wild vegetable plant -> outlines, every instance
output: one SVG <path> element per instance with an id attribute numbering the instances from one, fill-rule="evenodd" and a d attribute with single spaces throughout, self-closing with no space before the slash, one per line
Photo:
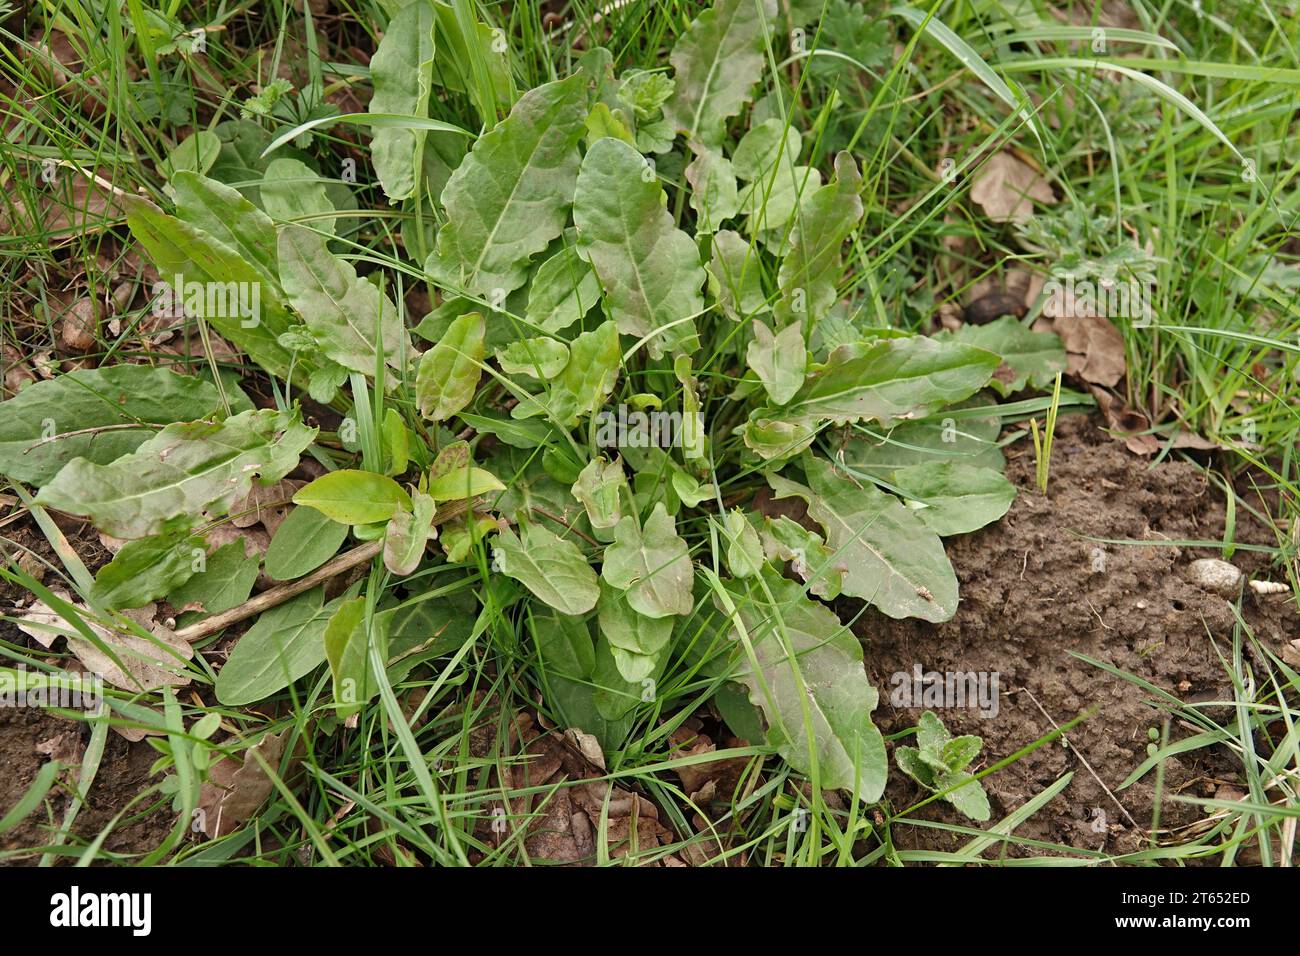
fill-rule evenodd
<path id="1" fill-rule="evenodd" d="M 287 599 L 263 611 L 215 674 L 217 699 L 232 707 L 261 701 L 328 664 L 334 717 L 344 721 L 423 663 L 487 639 L 537 656 L 533 679 L 557 722 L 593 734 L 612 760 L 661 716 L 713 702 L 737 735 L 769 744 L 817 785 L 879 799 L 888 766 L 859 640 L 840 616 L 864 604 L 889 617 L 945 622 L 957 611 L 958 584 L 942 540 L 998 520 L 1015 497 L 1001 470 L 997 397 L 1051 384 L 1065 365 L 1059 341 L 1010 319 L 928 337 L 886 327 L 864 297 L 845 294 L 847 259 L 864 226 L 864 151 L 842 150 L 822 164 L 816 130 L 797 128 L 771 96 L 754 103 L 779 13 L 773 0 L 719 0 L 681 35 L 663 71 L 618 70 L 610 52 L 595 47 L 567 75 L 520 93 L 491 31 L 436 1 L 395 5 L 370 69 L 374 93 L 367 116 L 315 116 L 272 139 L 255 124 L 182 146 L 167 166 L 166 201 L 123 196 L 129 228 L 196 327 L 229 341 L 270 379 L 278 407 L 255 409 L 230 375 L 191 377 L 138 365 L 78 371 L 29 387 L 3 406 L 0 460 L 7 475 L 40 488 L 35 505 L 82 516 L 123 544 L 80 599 L 104 615 L 162 600 L 191 612 L 179 633 L 205 641 L 223 612 L 246 605 L 260 566 L 236 544 L 215 549 L 212 530 L 238 517 L 309 458 L 320 475 L 297 489 L 260 567 Z M 338 123 L 369 127 L 372 172 L 401 220 L 399 257 L 383 262 L 366 251 L 367 225 L 344 184 L 320 177 L 303 138 Z M 480 135 L 432 117 L 448 92 L 468 93 L 484 127 Z M 312 574 L 369 564 L 371 573 L 330 599 Z M 168 660 L 164 676 L 131 672 L 146 689 L 201 675 L 194 664 Z M 423 284 L 437 305 L 413 325 L 406 315 L 406 291 Z M 938 772 L 925 741 L 907 772 Z M 256 289 L 255 316 L 228 306 Z"/>

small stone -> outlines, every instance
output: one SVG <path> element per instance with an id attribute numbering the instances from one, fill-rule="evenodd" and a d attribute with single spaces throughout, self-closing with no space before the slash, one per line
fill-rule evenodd
<path id="1" fill-rule="evenodd" d="M 1193 561 L 1189 566 L 1189 575 L 1192 582 L 1207 590 L 1226 596 L 1236 595 L 1242 576 L 1241 571 L 1230 563 L 1218 559 L 1206 558 Z"/>
<path id="2" fill-rule="evenodd" d="M 61 330 L 61 341 L 66 348 L 76 351 L 88 351 L 96 345 L 96 312 L 94 303 L 89 297 L 83 297 L 76 302 L 64 313 Z"/>

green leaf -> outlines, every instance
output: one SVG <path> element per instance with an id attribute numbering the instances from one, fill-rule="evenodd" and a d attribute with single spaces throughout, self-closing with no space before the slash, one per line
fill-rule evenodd
<path id="1" fill-rule="evenodd" d="M 642 529 L 636 515 L 626 515 L 616 524 L 613 543 L 604 552 L 602 577 L 616 588 L 627 591 L 628 602 L 634 610 L 650 618 L 689 614 L 692 607 L 693 568 L 686 544 L 676 531 L 674 520 L 659 501 Z"/>
<path id="2" fill-rule="evenodd" d="M 774 0 L 717 0 L 712 8 L 700 14 L 674 46 L 669 58 L 675 70 L 675 93 L 664 105 L 664 117 L 692 140 L 716 147 L 721 145 L 726 119 L 738 114 L 751 97 L 753 87 L 761 77 L 764 63 L 763 53 L 765 36 L 773 29 L 776 7 Z"/>
<path id="3" fill-rule="evenodd" d="M 412 501 L 406 491 L 392 478 L 372 472 L 350 469 L 340 469 L 321 476 L 299 490 L 293 497 L 294 503 L 315 509 L 334 521 L 347 525 L 367 525 L 389 520 L 400 509 L 412 509 Z"/>
<path id="4" fill-rule="evenodd" d="M 177 619 L 178 626 L 184 626 L 210 615 L 238 606 L 248 599 L 259 573 L 259 561 L 257 556 L 248 556 L 243 539 L 236 539 L 212 552 L 207 558 L 203 568 L 166 596 L 173 608 L 181 609 L 193 605 L 201 605 L 201 610 L 184 611 Z"/>
<path id="5" fill-rule="evenodd" d="M 885 434 L 853 436 L 844 447 L 844 459 L 849 466 L 886 478 L 897 469 L 913 465 L 952 462 L 1001 471 L 1004 465 L 1003 455 L 997 444 L 1002 422 L 996 411 L 981 417 L 957 416 L 955 406 L 927 419 L 899 424 Z"/>
<path id="6" fill-rule="evenodd" d="M 543 602 L 566 614 L 583 614 L 595 607 L 599 594 L 596 575 L 575 543 L 535 524 L 521 525 L 520 537 L 507 527 L 500 532 L 493 548 L 497 563 L 502 572 L 518 581 Z"/>
<path id="7" fill-rule="evenodd" d="M 741 578 L 755 576 L 761 571 L 764 561 L 764 551 L 757 531 L 740 509 L 734 509 L 726 514 L 723 528 L 724 540 L 726 544 L 725 559 L 727 568 L 734 577 Z"/>
<path id="8" fill-rule="evenodd" d="M 809 585 L 810 593 L 831 601 L 841 593 L 847 565 L 824 541 L 821 536 L 783 515 L 765 519 L 761 538 L 766 558 L 789 562 L 793 571 Z"/>
<path id="9" fill-rule="evenodd" d="M 766 308 L 766 300 L 762 289 L 761 270 L 758 254 L 748 241 L 732 230 L 721 230 L 714 235 L 709 270 L 717 284 L 718 303 L 724 314 L 737 322 Z"/>
<path id="10" fill-rule="evenodd" d="M 666 649 L 671 639 L 674 623 L 673 617 L 652 618 L 639 613 L 629 604 L 625 593 L 602 581 L 600 597 L 597 606 L 598 623 L 601 635 L 616 649 L 653 659 Z M 615 661 L 623 677 L 629 681 L 640 681 L 653 670 L 653 665 L 639 666 L 631 656 L 616 657 Z"/>
<path id="11" fill-rule="evenodd" d="M 397 369 L 411 353 L 411 345 L 397 309 L 389 298 L 371 280 L 359 278 L 353 265 L 329 253 L 325 238 L 305 228 L 291 225 L 281 229 L 278 242 L 281 280 L 287 297 L 308 327 L 321 352 L 349 370 L 373 376 L 377 368 L 376 343 L 382 342 L 385 364 Z"/>
<path id="12" fill-rule="evenodd" d="M 248 200 L 237 190 L 223 183 L 194 172 L 178 172 L 171 183 L 177 203 L 176 217 L 228 247 L 257 269 L 261 276 L 278 295 L 278 276 L 275 227 L 268 215 Z M 164 274 L 162 278 L 169 281 L 170 276 Z"/>
<path id="13" fill-rule="evenodd" d="M 599 714 L 609 721 L 618 721 L 628 716 L 643 699 L 654 700 L 656 681 L 661 675 L 668 656 L 666 650 L 654 655 L 643 655 L 617 648 L 606 639 L 598 639 L 596 646 L 596 661 L 591 680 L 595 687 L 593 701 Z M 638 675 L 632 678 L 625 677 L 624 673 Z"/>
<path id="14" fill-rule="evenodd" d="M 855 230 L 863 215 L 863 205 L 860 197 L 861 177 L 855 162 L 847 151 L 840 151 L 835 160 L 836 180 L 816 190 L 797 210 L 788 249 L 782 261 L 778 278 L 782 295 L 774 311 L 779 322 L 800 322 L 808 316 L 815 322 L 823 317 L 837 301 L 837 283 L 843 271 L 841 247 Z"/>
<path id="15" fill-rule="evenodd" d="M 565 246 L 540 265 L 529 287 L 529 295 L 525 316 L 527 321 L 550 333 L 562 331 L 582 319 L 600 299 L 600 285 L 589 263 L 581 257 L 575 247 Z"/>
<path id="16" fill-rule="evenodd" d="M 441 197 L 449 220 L 439 233 L 437 249 L 424 266 L 437 283 L 487 299 L 513 291 L 526 281 L 528 261 L 562 233 L 573 196 L 579 164 L 577 144 L 585 129 L 587 91 L 585 75 L 577 74 L 566 79 L 545 84 L 522 95 L 507 118 L 479 139 L 451 177 Z"/>
<path id="17" fill-rule="evenodd" d="M 428 117 L 436 45 L 434 8 L 427 0 L 416 0 L 400 10 L 391 20 L 370 62 L 370 69 L 374 93 L 368 108 L 371 113 L 407 115 L 422 118 Z M 394 127 L 376 129 L 371 145 L 371 159 L 385 193 L 391 201 L 399 201 L 412 195 L 416 187 L 416 171 L 420 168 L 426 130 Z"/>
<path id="18" fill-rule="evenodd" d="M 715 602 L 729 618 L 740 647 L 735 679 L 748 686 L 750 702 L 762 710 L 768 722 L 768 739 L 797 771 L 811 774 L 815 757 L 819 787 L 852 790 L 866 804 L 880 799 L 889 772 L 884 740 L 870 718 L 879 698 L 866 676 L 860 642 L 827 607 L 807 598 L 800 586 L 767 567 L 761 577 L 763 589 L 733 581 L 723 582 L 727 601 L 715 594 Z"/>
<path id="19" fill-rule="evenodd" d="M 740 211 L 746 216 L 743 226 L 745 232 L 752 237 L 765 232 L 780 235 L 801 205 L 822 188 L 822 176 L 815 167 L 790 165 L 783 159 L 760 179 L 750 183 L 740 190 L 738 196 Z"/>
<path id="20" fill-rule="evenodd" d="M 197 536 L 158 535 L 127 542 L 110 562 L 98 570 L 90 598 L 102 606 L 112 609 L 136 608 L 165 596 L 196 573 L 205 553 L 205 540 Z"/>
<path id="21" fill-rule="evenodd" d="M 251 262 L 244 254 L 203 229 L 163 213 L 144 199 L 130 199 L 127 223 L 166 283 L 173 283 L 177 275 L 187 283 L 205 283 L 212 294 L 210 309 L 206 294 L 195 297 L 202 301 L 199 313 L 220 335 L 272 375 L 287 376 L 292 355 L 278 343 L 278 336 L 288 330 L 291 320 L 277 283 L 267 276 L 265 264 Z M 232 233 L 238 229 L 240 238 L 256 239 L 261 227 L 260 222 L 245 232 L 243 216 L 253 217 L 252 206 L 230 189 L 230 204 L 227 212 Z M 175 184 L 179 192 L 182 182 L 191 174 L 179 173 Z M 255 214 L 270 222 L 260 210 Z M 244 206 L 236 205 L 236 196 Z"/>
<path id="22" fill-rule="evenodd" d="M 49 482 L 67 462 L 79 457 L 102 466 L 133 451 L 158 431 L 149 425 L 165 425 L 175 421 L 199 419 L 221 408 L 220 394 L 214 386 L 199 378 L 179 375 L 165 369 L 126 364 L 94 369 L 81 369 L 27 386 L 0 406 L 0 475 L 39 486 Z"/>
<path id="23" fill-rule="evenodd" d="M 913 465 L 894 472 L 891 483 L 911 500 L 904 502 L 928 528 L 943 536 L 972 532 L 999 519 L 1008 511 L 1016 496 L 1016 488 L 999 471 L 953 462 L 942 462 L 934 464 Z"/>
<path id="24" fill-rule="evenodd" d="M 799 130 L 773 117 L 754 126 L 746 132 L 737 145 L 732 157 L 733 168 L 738 177 L 748 183 L 762 178 L 784 159 L 783 165 L 793 167 L 797 162 L 802 146 L 802 135 Z"/>
<path id="25" fill-rule="evenodd" d="M 278 158 L 268 165 L 263 177 L 260 193 L 263 206 L 271 217 L 282 222 L 303 223 L 312 229 L 332 235 L 335 231 L 335 207 L 329 196 L 325 181 L 303 162 L 290 158 Z"/>
<path id="26" fill-rule="evenodd" d="M 427 490 L 430 497 L 437 502 L 469 499 L 495 491 L 501 491 L 506 488 L 495 475 L 483 469 L 471 466 L 462 466 L 429 481 Z"/>
<path id="27" fill-rule="evenodd" d="M 604 102 L 597 102 L 591 110 L 586 121 L 586 139 L 589 144 L 605 137 L 613 137 L 635 147 L 637 141 L 620 117 Z"/>
<path id="28" fill-rule="evenodd" d="M 990 819 L 991 809 L 987 795 L 981 783 L 974 780 L 973 774 L 963 771 L 945 771 L 937 774 L 935 780 L 935 790 L 940 791 L 953 789 L 944 795 L 944 799 L 969 818 L 982 822 Z"/>
<path id="29" fill-rule="evenodd" d="M 770 399 L 777 405 L 784 405 L 796 394 L 804 382 L 807 363 L 807 354 L 802 329 L 796 322 L 788 325 L 775 334 L 762 320 L 754 319 L 752 323 L 754 338 L 749 345 L 746 354 L 748 365 L 758 376 Z"/>
<path id="30" fill-rule="evenodd" d="M 208 130 L 199 130 L 182 140 L 158 167 L 159 174 L 170 181 L 178 172 L 187 171 L 195 172 L 201 175 L 206 174 L 220 155 L 221 143 L 216 134 Z"/>
<path id="31" fill-rule="evenodd" d="M 642 337 L 653 334 L 648 343 L 650 355 L 657 358 L 666 351 L 691 350 L 699 346 L 693 317 L 703 311 L 702 287 L 706 278 L 694 241 L 674 225 L 672 215 L 664 208 L 663 190 L 642 157 L 633 147 L 612 138 L 596 142 L 583 159 L 574 204 L 574 218 L 581 248 L 595 270 L 604 291 L 606 309 L 621 333 Z"/>
<path id="32" fill-rule="evenodd" d="M 264 699 L 288 686 L 320 665 L 326 659 L 323 635 L 327 623 L 337 607 L 338 601 L 322 607 L 323 589 L 318 587 L 264 613 L 240 639 L 216 678 L 215 689 L 218 701 L 229 706 L 240 706 Z"/>
<path id="33" fill-rule="evenodd" d="M 696 225 L 697 236 L 717 232 L 723 222 L 733 217 L 739 208 L 736 178 L 730 162 L 719 152 L 696 143 L 691 146 L 697 156 L 684 170 L 683 174 L 692 187 L 690 206 L 697 213 Z"/>
<path id="34" fill-rule="evenodd" d="M 617 328 L 611 320 L 590 331 L 577 336 L 570 345 L 570 359 L 561 374 L 550 383 L 549 393 L 545 400 L 530 397 L 520 401 L 511 415 L 519 419 L 548 413 L 563 426 L 570 427 L 605 403 L 616 383 L 621 361 Z"/>
<path id="35" fill-rule="evenodd" d="M 601 455 L 590 461 L 581 471 L 571 489 L 574 496 L 584 507 L 593 529 L 601 531 L 615 527 L 622 517 L 622 501 L 630 497 L 630 490 L 620 460 L 608 461 Z"/>
<path id="36" fill-rule="evenodd" d="M 338 716 L 344 718 L 357 711 L 378 691 L 369 666 L 369 631 L 366 626 L 366 598 L 358 597 L 340 603 L 327 622 L 323 634 L 324 651 L 331 670 L 333 695 Z"/>
<path id="37" fill-rule="evenodd" d="M 517 340 L 495 354 L 502 371 L 509 375 L 528 375 L 545 381 L 555 378 L 568 363 L 570 353 L 567 345 L 559 340 L 546 337 L 536 337 Z"/>
<path id="38" fill-rule="evenodd" d="M 994 373 L 988 385 L 1004 397 L 1027 388 L 1048 388 L 1054 383 L 1056 375 L 1065 372 L 1067 363 L 1065 350 L 1059 337 L 1053 333 L 1034 333 L 1012 316 L 1006 316 L 983 325 L 964 325 L 953 333 L 941 332 L 936 338 L 946 338 L 990 351 L 1000 356 L 1002 363 Z"/>
<path id="39" fill-rule="evenodd" d="M 999 361 L 997 355 L 976 347 L 918 337 L 882 339 L 858 347 L 842 347 L 832 352 L 826 365 L 811 376 L 786 409 L 792 418 L 817 421 L 828 419 L 838 423 L 874 419 L 887 426 L 897 421 L 924 417 L 951 403 L 965 399 L 988 382 Z"/>
<path id="40" fill-rule="evenodd" d="M 170 425 L 132 452 L 107 465 L 97 465 L 85 459 L 74 459 L 37 495 L 37 504 L 88 517 L 97 528 L 117 538 L 132 539 L 194 527 L 203 511 L 214 517 L 226 513 L 234 501 L 247 495 L 255 475 L 264 483 L 276 482 L 298 465 L 300 454 L 311 442 L 318 430 L 303 425 L 297 417 L 267 409 L 241 413 L 217 424 L 203 421 Z"/>
<path id="41" fill-rule="evenodd" d="M 267 575 L 274 580 L 284 581 L 298 578 L 313 571 L 334 556 L 347 537 L 348 525 L 338 522 L 313 507 L 294 507 L 276 529 L 266 552 L 264 562 Z"/>
<path id="42" fill-rule="evenodd" d="M 473 399 L 481 374 L 481 369 L 486 353 L 484 340 L 485 322 L 480 312 L 468 312 L 455 319 L 444 336 L 430 349 L 421 356 L 416 378 L 416 399 L 421 414 L 432 421 L 444 421 L 463 409 Z"/>
<path id="43" fill-rule="evenodd" d="M 810 487 L 805 487 L 774 474 L 768 478 L 778 498 L 796 495 L 808 503 L 808 515 L 825 529 L 827 544 L 845 569 L 843 593 L 864 599 L 892 618 L 916 617 L 936 623 L 950 619 L 957 609 L 957 579 L 939 538 L 896 499 L 867 483 L 858 484 L 837 474 L 832 463 L 806 455 L 803 462 Z"/>

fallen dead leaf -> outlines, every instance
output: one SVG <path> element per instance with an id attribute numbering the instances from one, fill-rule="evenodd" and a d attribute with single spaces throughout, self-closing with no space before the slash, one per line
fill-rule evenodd
<path id="1" fill-rule="evenodd" d="M 1124 440 L 1127 448 L 1136 455 L 1152 455 L 1160 446 L 1160 440 L 1153 434 L 1144 434 L 1151 426 L 1148 416 L 1129 407 L 1111 393 L 1101 388 L 1093 387 L 1091 391 L 1114 437 Z"/>
<path id="2" fill-rule="evenodd" d="M 1039 172 L 1010 153 L 1005 151 L 996 154 L 986 161 L 974 177 L 970 193 L 972 199 L 982 207 L 989 218 L 996 222 L 1023 223 L 1033 216 L 1033 201 L 1049 204 L 1055 203 L 1055 195 L 1045 179 Z"/>
<path id="3" fill-rule="evenodd" d="M 1055 317 L 1052 329 L 1059 335 L 1067 351 L 1067 372 L 1092 384 L 1113 387 L 1126 375 L 1126 353 L 1123 335 L 1109 319 L 1097 316 L 1078 317 L 1068 314 Z"/>
<path id="4" fill-rule="evenodd" d="M 173 631 L 155 622 L 156 604 L 119 612 L 151 633 L 153 640 L 101 625 L 88 608 L 74 604 L 87 625 L 121 662 L 121 666 L 102 650 L 77 633 L 76 629 L 45 603 L 37 601 L 17 621 L 17 627 L 48 649 L 59 636 L 65 636 L 69 650 L 91 671 L 98 674 L 107 682 L 128 690 L 151 689 L 166 686 L 183 686 L 191 683 L 191 677 L 183 671 L 184 662 L 193 658 L 193 646 L 175 637 Z M 55 594 L 70 602 L 67 594 Z M 57 633 L 50 628 L 56 628 L 64 633 Z"/>
<path id="5" fill-rule="evenodd" d="M 274 789 L 274 783 L 253 753 L 258 754 L 267 765 L 277 772 L 284 752 L 284 733 L 265 736 L 247 752 L 242 763 L 226 756 L 209 767 L 208 780 L 201 786 L 197 811 L 200 828 L 207 836 L 214 838 L 230 834 L 253 816 Z"/>

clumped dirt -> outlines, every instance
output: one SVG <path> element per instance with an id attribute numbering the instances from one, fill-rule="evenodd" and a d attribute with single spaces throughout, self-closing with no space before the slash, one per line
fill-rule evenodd
<path id="1" fill-rule="evenodd" d="M 941 625 L 893 620 L 868 610 L 854 626 L 864 641 L 868 671 L 882 695 L 875 719 L 887 735 L 915 726 L 923 707 L 897 708 L 891 701 L 891 676 L 915 671 L 998 673 L 1000 698 L 996 717 L 981 718 L 975 706 L 939 711 L 952 734 L 978 734 L 985 743 L 976 771 L 1003 759 L 1093 707 L 1097 713 L 1068 732 L 1069 747 L 1056 740 L 984 779 L 996 821 L 1073 770 L 1071 784 L 1016 831 L 1018 836 L 1117 854 L 1147 846 L 1155 797 L 1155 774 L 1115 792 L 1146 755 L 1149 728 L 1162 726 L 1165 713 L 1149 705 L 1150 694 L 1069 654 L 1076 651 L 1143 679 L 1186 702 L 1232 700 L 1231 682 L 1216 650 L 1229 656 L 1235 618 L 1227 600 L 1190 582 L 1186 566 L 1197 557 L 1218 557 L 1216 550 L 1170 546 L 1172 541 L 1221 540 L 1225 517 L 1223 495 L 1193 463 L 1167 461 L 1154 467 L 1103 432 L 1095 419 L 1074 415 L 1059 422 L 1047 498 L 1034 491 L 1033 451 L 1020 444 L 1010 451 L 1006 475 L 1022 490 L 1006 518 L 983 531 L 949 540 L 949 553 L 960 582 L 960 608 L 953 619 Z M 1222 747 L 1195 751 L 1166 761 L 1160 830 L 1194 823 L 1198 808 L 1170 801 L 1171 795 L 1212 796 L 1220 785 L 1240 782 L 1240 767 Z M 1284 641 L 1300 637 L 1300 617 L 1289 593 L 1261 598 L 1246 590 L 1242 613 L 1261 643 L 1278 654 Z M 892 832 L 900 847 L 955 850 L 971 838 L 900 823 Z M 1276 534 L 1238 511 L 1237 542 L 1276 545 Z M 910 780 L 894 772 L 886 796 L 898 810 L 925 796 Z M 920 819 L 970 825 L 948 805 L 938 800 L 916 812 Z M 1239 551 L 1232 560 L 1245 572 L 1264 572 L 1264 556 Z M 1020 857 L 1035 851 L 1010 845 L 996 850 Z M 1100 544 L 1091 538 L 1130 541 L 1131 545 Z M 1175 722 L 1171 737 L 1187 736 Z"/>

